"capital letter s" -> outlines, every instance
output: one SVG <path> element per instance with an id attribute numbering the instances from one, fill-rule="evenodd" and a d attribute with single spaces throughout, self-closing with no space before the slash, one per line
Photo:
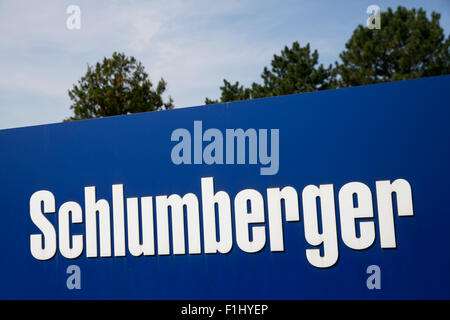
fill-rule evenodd
<path id="1" fill-rule="evenodd" d="M 55 199 L 53 194 L 50 191 L 42 190 L 34 193 L 30 199 L 30 216 L 32 221 L 40 230 L 43 234 L 30 234 L 30 249 L 33 257 L 39 260 L 49 260 L 55 255 L 57 246 L 56 232 L 53 226 L 43 213 L 55 213 Z M 41 203 L 43 203 L 43 211 L 42 213 Z"/>

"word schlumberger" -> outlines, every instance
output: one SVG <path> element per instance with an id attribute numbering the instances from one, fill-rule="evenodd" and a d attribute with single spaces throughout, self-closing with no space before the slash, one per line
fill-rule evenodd
<path id="1" fill-rule="evenodd" d="M 237 193 L 233 200 L 226 191 L 215 191 L 214 177 L 202 177 L 200 181 L 201 194 L 188 193 L 183 196 L 176 194 L 124 198 L 124 184 L 112 184 L 112 210 L 109 202 L 104 199 L 97 200 L 96 186 L 84 187 L 84 208 L 75 201 L 64 202 L 56 211 L 56 200 L 54 194 L 47 190 L 36 191 L 30 198 L 30 218 L 40 233 L 30 234 L 30 248 L 32 256 L 39 260 L 53 259 L 58 250 L 63 257 L 74 260 L 84 254 L 89 258 L 127 256 L 127 250 L 135 257 L 162 255 L 173 255 L 227 254 L 232 250 L 234 242 L 239 249 L 248 254 L 255 254 L 263 250 L 285 252 L 284 223 L 303 223 L 305 240 L 311 246 L 305 249 L 307 261 L 316 268 L 329 268 L 337 262 L 339 254 L 338 238 L 350 249 L 359 250 L 368 249 L 375 241 L 377 229 L 381 248 L 397 248 L 394 216 L 414 216 L 411 185 L 404 179 L 375 181 L 377 218 L 374 214 L 373 196 L 370 188 L 362 182 L 348 182 L 340 188 L 337 197 L 339 204 L 335 204 L 335 188 L 333 184 L 309 185 L 303 188 L 300 199 L 297 190 L 291 186 L 267 188 L 264 193 L 254 189 L 246 189 Z M 84 224 L 84 234 L 71 234 L 71 224 Z M 57 213 L 57 228 L 48 220 L 48 215 Z M 340 237 L 337 226 L 340 222 Z"/>

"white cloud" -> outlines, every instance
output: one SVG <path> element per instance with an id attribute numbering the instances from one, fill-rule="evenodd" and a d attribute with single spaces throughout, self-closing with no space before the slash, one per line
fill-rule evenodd
<path id="1" fill-rule="evenodd" d="M 133 55 L 143 62 L 155 84 L 162 76 L 168 81 L 170 93 L 179 107 L 203 103 L 203 99 L 211 93 L 211 87 L 216 93 L 224 76 L 244 80 L 250 78 L 243 72 L 260 64 L 267 59 L 267 52 L 258 45 L 250 45 L 244 32 L 247 22 L 240 20 L 232 21 L 238 12 L 246 12 L 245 4 L 241 1 L 216 2 L 213 6 L 210 1 L 104 1 L 98 2 L 80 1 L 82 21 L 80 30 L 70 31 L 65 28 L 67 16 L 65 9 L 72 1 L 52 1 L 28 2 L 20 1 L 3 2 L 0 18 L 0 28 L 11 30 L 0 38 L 0 59 L 8 60 L 8 64 L 0 75 L 0 86 L 13 92 L 65 98 L 68 106 L 67 90 L 85 72 L 87 63 L 92 64 L 115 51 L 122 51 L 129 55 Z M 200 96 L 201 88 L 206 88 L 205 93 Z"/>
<path id="2" fill-rule="evenodd" d="M 318 49 L 322 61 L 329 63 L 335 61 L 355 26 L 365 19 L 365 3 L 353 1 L 357 8 L 352 11 L 342 8 L 340 3 L 329 2 L 325 5 L 310 1 L 290 0 L 230 0 L 224 1 L 202 0 L 95 0 L 44 0 L 36 1 L 16 0 L 0 1 L 0 58 L 1 64 L 0 87 L 3 97 L 0 101 L 0 129 L 10 125 L 12 117 L 17 120 L 20 113 L 16 109 L 22 108 L 28 100 L 38 107 L 28 108 L 23 117 L 23 124 L 36 124 L 35 119 L 42 119 L 41 110 L 45 110 L 48 122 L 59 121 L 70 113 L 67 91 L 85 72 L 87 63 L 93 64 L 116 51 L 132 55 L 141 60 L 155 85 L 162 76 L 168 83 L 168 92 L 174 99 L 177 106 L 202 105 L 205 97 L 218 98 L 223 77 L 233 82 L 237 80 L 246 85 L 258 80 L 263 67 L 269 64 L 273 54 L 278 53 L 283 47 L 298 39 L 302 45 L 309 41 L 313 50 Z M 81 7 L 81 30 L 68 31 L 66 27 L 66 7 L 72 3 Z M 14 116 L 6 104 L 16 106 Z"/>

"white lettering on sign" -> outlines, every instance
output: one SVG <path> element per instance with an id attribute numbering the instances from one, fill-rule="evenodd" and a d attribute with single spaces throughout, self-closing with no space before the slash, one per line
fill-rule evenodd
<path id="1" fill-rule="evenodd" d="M 107 200 L 97 198 L 96 186 L 84 187 L 84 211 L 79 203 L 72 201 L 65 202 L 59 207 L 57 217 L 58 229 L 46 217 L 57 212 L 54 193 L 46 190 L 37 191 L 30 198 L 30 218 L 40 232 L 30 236 L 30 248 L 32 256 L 39 260 L 50 260 L 59 251 L 65 258 L 74 259 L 80 256 L 84 250 L 87 258 L 125 256 L 127 247 L 131 256 L 202 254 L 202 240 L 205 254 L 225 254 L 231 251 L 235 242 L 239 249 L 247 253 L 257 253 L 267 246 L 271 252 L 283 252 L 285 248 L 283 222 L 300 222 L 299 196 L 295 188 L 288 186 L 281 188 L 267 188 L 265 195 L 254 189 L 241 190 L 233 199 L 225 190 L 216 191 L 213 177 L 201 178 L 201 198 L 192 192 L 181 196 L 179 194 L 125 198 L 123 184 L 112 185 L 112 208 Z M 394 218 L 393 194 L 395 193 L 398 217 L 414 216 L 411 186 L 404 178 L 393 181 L 376 181 L 376 200 L 378 212 L 378 228 L 375 228 L 376 221 L 371 191 L 367 185 L 359 182 L 350 182 L 341 187 L 337 196 L 340 205 L 335 205 L 334 185 L 330 184 L 306 186 L 301 193 L 305 240 L 311 247 L 305 249 L 306 260 L 316 268 L 329 268 L 337 262 L 339 255 L 337 224 L 340 223 L 340 238 L 347 247 L 356 250 L 365 250 L 374 244 L 378 229 L 381 248 L 397 248 Z M 71 224 L 85 224 L 84 234 L 71 234 Z M 339 207 L 339 219 L 335 209 Z"/>

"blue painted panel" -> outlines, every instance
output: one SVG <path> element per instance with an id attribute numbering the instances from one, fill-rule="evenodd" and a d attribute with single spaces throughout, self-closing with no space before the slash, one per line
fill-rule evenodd
<path id="1" fill-rule="evenodd" d="M 208 106 L 14 129 L 0 130 L 0 298 L 49 299 L 450 299 L 450 208 L 449 204 L 450 188 L 450 76 L 438 77 Z M 38 190 L 50 190 L 56 199 L 56 211 L 66 201 L 76 201 L 84 209 L 84 187 L 95 186 L 97 199 L 106 199 L 112 208 L 112 184 L 123 184 L 125 198 L 193 193 L 201 200 L 201 178 L 213 177 L 215 191 L 227 191 L 232 201 L 233 247 L 228 254 L 204 254 L 203 219 L 201 219 L 201 254 L 132 256 L 128 250 L 125 257 L 107 257 L 87 258 L 85 248 L 78 259 L 66 259 L 58 250 L 52 259 L 41 261 L 33 257 L 30 250 L 30 235 L 42 233 L 30 218 L 30 198 Z M 261 164 L 187 164 L 175 165 L 171 159 L 172 148 L 178 143 L 171 141 L 171 133 L 178 128 L 185 128 L 194 135 L 194 121 L 202 121 L 203 131 L 214 127 L 225 133 L 227 128 L 279 129 L 279 171 L 274 175 L 260 175 Z M 315 248 L 305 240 L 302 192 L 306 185 L 334 184 L 339 260 L 330 268 L 317 268 L 307 261 L 306 250 Z M 356 181 L 366 184 L 372 193 L 375 218 L 362 221 L 374 221 L 376 239 L 368 249 L 352 250 L 342 241 L 338 193 L 343 185 Z M 397 245 L 394 249 L 381 248 L 375 181 L 406 179 L 412 188 L 414 217 L 394 216 Z M 243 252 L 236 243 L 236 225 L 233 199 L 243 189 L 254 189 L 260 192 L 265 202 L 265 223 L 256 224 L 265 228 L 266 240 L 264 248 L 256 253 Z M 299 194 L 300 221 L 287 222 L 283 216 L 284 252 L 272 252 L 270 246 L 266 189 L 292 186 Z M 81 289 L 68 290 L 66 268 L 74 263 L 81 269 Z M 368 290 L 366 268 L 371 265 L 380 266 L 381 289 Z M 71 233 L 85 235 L 85 222 L 71 225 Z M 45 214 L 58 233 L 58 214 Z"/>

